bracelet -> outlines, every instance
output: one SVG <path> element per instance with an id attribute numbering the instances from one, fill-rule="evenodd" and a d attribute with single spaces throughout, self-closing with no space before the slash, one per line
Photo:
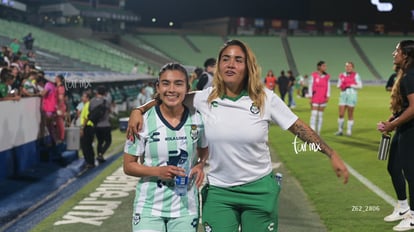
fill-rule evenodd
<path id="1" fill-rule="evenodd" d="M 139 107 L 137 107 L 131 110 L 134 111 L 136 110 L 141 112 L 141 114 L 144 114 L 145 113 L 143 109 Z"/>

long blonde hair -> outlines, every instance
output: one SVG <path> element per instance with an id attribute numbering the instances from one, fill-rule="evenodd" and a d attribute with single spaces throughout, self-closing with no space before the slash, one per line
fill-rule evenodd
<path id="1" fill-rule="evenodd" d="M 391 110 L 394 114 L 399 113 L 403 110 L 403 101 L 401 93 L 401 87 L 400 89 L 402 79 L 404 78 L 408 68 L 410 68 L 414 66 L 414 41 L 412 40 L 404 40 L 400 42 L 399 41 L 398 48 L 401 49 L 402 54 L 405 58 L 402 63 L 403 64 L 398 64 L 399 70 L 398 68 L 396 80 L 393 86 L 391 93 L 391 103 L 390 108 Z"/>
<path id="2" fill-rule="evenodd" d="M 244 42 L 237 40 L 228 40 L 221 49 L 218 56 L 218 64 L 220 64 L 222 54 L 225 49 L 230 46 L 237 46 L 241 48 L 246 57 L 246 65 L 247 71 L 243 81 L 243 89 L 247 90 L 249 96 L 253 102 L 255 106 L 262 110 L 264 103 L 266 95 L 264 90 L 264 86 L 261 80 L 261 69 L 257 62 L 256 58 L 254 54 L 251 50 Z M 214 75 L 213 84 L 213 89 L 208 98 L 208 103 L 210 103 L 215 99 L 219 97 L 223 97 L 225 94 L 225 84 L 223 78 L 220 74 L 219 70 L 221 65 L 217 65 Z"/>

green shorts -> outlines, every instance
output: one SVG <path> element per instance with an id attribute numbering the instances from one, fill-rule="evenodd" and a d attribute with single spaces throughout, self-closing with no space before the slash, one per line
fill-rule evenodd
<path id="1" fill-rule="evenodd" d="M 203 192 L 202 224 L 205 232 L 237 232 L 239 227 L 244 231 L 276 232 L 278 227 L 278 198 L 280 191 L 280 187 L 276 182 L 273 172 L 256 181 L 247 184 L 225 188 L 213 186 L 206 186 Z"/>
<path id="2" fill-rule="evenodd" d="M 174 218 L 157 217 L 153 216 L 147 217 L 139 215 L 134 215 L 132 222 L 132 231 L 135 232 L 166 232 L 164 231 L 173 232 L 177 231 L 182 232 L 197 232 L 198 223 L 199 219 L 196 215 L 191 215 Z"/>
<path id="3" fill-rule="evenodd" d="M 341 91 L 339 99 L 339 105 L 342 106 L 346 106 L 355 107 L 357 100 L 357 92 L 351 93 L 347 91 Z"/>

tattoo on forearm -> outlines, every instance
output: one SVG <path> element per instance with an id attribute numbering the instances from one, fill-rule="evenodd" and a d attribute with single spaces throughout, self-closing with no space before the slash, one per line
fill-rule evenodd
<path id="1" fill-rule="evenodd" d="M 332 156 L 333 150 L 318 136 L 316 132 L 311 129 L 310 127 L 300 120 L 296 121 L 289 130 L 293 133 L 303 141 L 309 143 L 314 143 L 319 145 L 320 151 L 326 155 L 330 158 Z"/>

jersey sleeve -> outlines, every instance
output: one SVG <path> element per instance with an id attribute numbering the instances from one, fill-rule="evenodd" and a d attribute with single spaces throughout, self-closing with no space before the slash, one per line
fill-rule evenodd
<path id="1" fill-rule="evenodd" d="M 135 156 L 141 156 L 145 153 L 145 149 L 148 131 L 148 129 L 146 125 L 148 124 L 147 119 L 148 114 L 144 114 L 144 118 L 145 124 L 144 122 L 143 128 L 141 132 L 139 132 L 139 136 L 135 135 L 134 136 L 134 141 L 127 139 L 125 143 L 124 149 L 124 153 L 126 153 Z"/>
<path id="2" fill-rule="evenodd" d="M 266 91 L 267 98 L 266 96 L 266 98 L 269 102 L 268 106 L 270 113 L 271 120 L 278 125 L 284 130 L 286 130 L 292 126 L 294 122 L 296 122 L 298 118 L 298 116 L 294 114 L 286 104 L 274 93 L 270 91 Z"/>
<path id="3" fill-rule="evenodd" d="M 360 89 L 364 86 L 362 86 L 362 81 L 360 76 L 358 72 L 357 74 L 356 72 L 355 79 L 356 84 L 351 86 L 353 88 Z"/>
<path id="4" fill-rule="evenodd" d="M 141 156 L 144 154 L 145 146 L 144 140 L 142 136 L 138 137 L 137 135 L 134 135 L 134 141 L 132 141 L 128 139 L 126 140 L 124 148 L 124 153 L 126 153 L 135 156 Z"/>

